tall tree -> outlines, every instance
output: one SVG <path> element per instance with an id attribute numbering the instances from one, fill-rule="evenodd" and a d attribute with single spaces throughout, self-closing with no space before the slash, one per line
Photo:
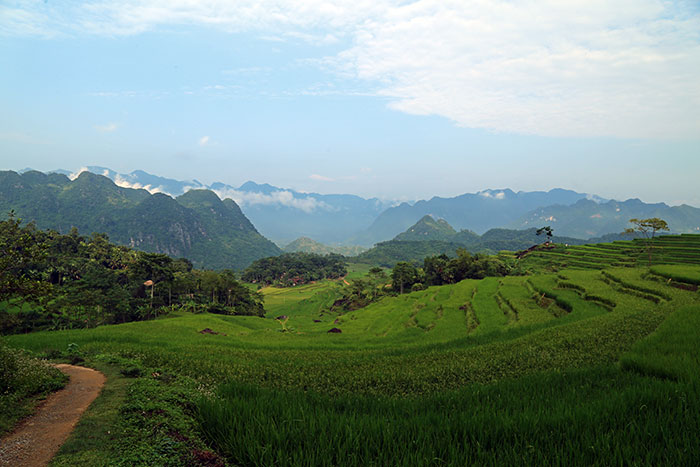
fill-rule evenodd
<path id="1" fill-rule="evenodd" d="M 33 223 L 21 227 L 21 219 L 16 219 L 12 210 L 7 220 L 0 222 L 0 303 L 15 297 L 22 297 L 23 301 L 34 301 L 45 294 L 49 284 L 40 281 L 40 273 L 38 265 L 46 255 L 46 250 L 43 244 L 37 242 L 35 238 L 37 232 Z"/>
<path id="2" fill-rule="evenodd" d="M 634 227 L 628 228 L 623 233 L 630 234 L 641 233 L 644 240 L 645 246 L 648 256 L 648 265 L 651 266 L 652 258 L 653 241 L 657 232 L 662 231 L 670 231 L 667 222 L 659 218 L 638 219 L 632 218 L 629 222 L 635 225 Z"/>
<path id="3" fill-rule="evenodd" d="M 419 274 L 417 269 L 412 263 L 406 262 L 399 262 L 394 267 L 392 274 L 392 289 L 402 294 L 404 293 L 404 289 L 410 290 L 411 286 L 419 281 Z"/>

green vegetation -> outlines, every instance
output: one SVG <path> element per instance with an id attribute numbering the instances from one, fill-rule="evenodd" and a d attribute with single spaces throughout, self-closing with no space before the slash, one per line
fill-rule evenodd
<path id="1" fill-rule="evenodd" d="M 649 251 L 651 251 L 651 262 L 655 266 L 667 264 L 671 265 L 686 264 L 690 266 L 700 264 L 700 235 L 685 234 L 658 236 L 649 240 L 639 238 L 631 241 L 616 241 L 591 245 L 556 245 L 550 249 L 538 249 L 526 255 L 522 263 L 523 268 L 537 271 L 542 269 L 563 268 L 604 269 L 610 267 L 624 267 L 647 266 L 649 259 Z"/>
<path id="2" fill-rule="evenodd" d="M 300 237 L 288 244 L 282 250 L 287 253 L 301 252 L 306 253 L 311 253 L 323 255 L 332 254 L 337 254 L 345 256 L 355 256 L 367 250 L 367 248 L 360 246 L 333 246 L 324 244 L 307 237 Z"/>
<path id="3" fill-rule="evenodd" d="M 110 243 L 105 235 L 94 234 L 88 238 L 80 236 L 75 228 L 66 236 L 53 231 L 39 231 L 32 223 L 24 226 L 11 215 L 8 220 L 0 221 L 0 333 L 5 334 L 44 329 L 59 329 L 93 327 L 99 325 L 145 319 L 180 308 L 195 312 L 207 311 L 224 314 L 264 315 L 262 297 L 237 281 L 232 271 L 201 271 L 192 269 L 192 264 L 186 259 L 174 260 L 165 255 L 137 251 Z"/>
<path id="4" fill-rule="evenodd" d="M 557 462 L 568 465 L 696 465 L 700 460 L 696 434 L 700 428 L 700 362 L 697 357 L 700 295 L 689 287 L 677 287 L 681 279 L 693 278 L 695 269 L 684 264 L 643 267 L 560 267 L 553 261 L 558 250 L 534 251 L 519 261 L 538 271 L 528 275 L 463 279 L 402 294 L 387 293 L 388 276 L 384 270 L 351 266 L 346 280 L 322 280 L 290 288 L 265 287 L 266 319 L 177 311 L 159 319 L 89 329 L 41 332 L 6 337 L 9 345 L 47 354 L 75 343 L 87 362 L 110 362 L 135 379 L 127 385 L 135 392 L 134 400 L 126 393 L 117 403 L 117 424 L 135 436 L 109 446 L 134 446 L 130 459 L 155 464 L 187 460 L 195 464 L 203 460 L 191 454 L 205 441 L 233 465 L 536 465 Z M 467 271 L 478 262 L 466 252 L 456 259 L 455 271 Z M 668 249 L 696 241 L 688 236 L 661 237 Z M 433 258 L 432 278 L 453 260 Z M 645 253 L 633 242 L 627 242 L 645 263 Z M 161 457 L 173 441 L 173 457 Z M 285 333 L 275 318 L 285 314 Z M 343 299 L 358 306 L 333 306 Z"/>
<path id="5" fill-rule="evenodd" d="M 674 265 L 674 266 L 663 265 L 661 266 L 655 266 L 649 269 L 651 273 L 681 284 L 700 285 L 700 266 L 684 266 L 682 267 Z"/>
<path id="6" fill-rule="evenodd" d="M 274 285 L 282 287 L 296 286 L 310 282 L 325 279 L 336 279 L 347 274 L 345 259 L 341 255 L 331 254 L 325 256 L 309 253 L 286 253 L 282 255 L 256 260 L 243 272 L 242 279 L 248 282 L 266 285 Z"/>
<path id="7" fill-rule="evenodd" d="M 639 219 L 633 218 L 628 221 L 636 227 L 632 228 L 627 228 L 624 233 L 633 234 L 637 233 L 642 235 L 644 244 L 645 244 L 648 256 L 648 265 L 651 266 L 652 256 L 654 245 L 653 241 L 657 232 L 670 230 L 666 221 L 658 218 Z"/>
<path id="8" fill-rule="evenodd" d="M 659 327 L 654 333 L 636 343 L 628 354 L 623 357 L 621 361 L 623 368 L 635 370 L 643 374 L 692 382 L 700 379 L 700 356 L 697 351 L 700 347 L 700 305 L 695 304 L 681 307 L 674 311 Z"/>
<path id="9" fill-rule="evenodd" d="M 95 232 L 106 233 L 116 244 L 129 246 L 141 251 L 165 254 L 175 257 L 186 257 L 198 268 L 232 269 L 240 271 L 256 259 L 282 253 L 279 248 L 260 234 L 231 199 L 220 200 L 214 192 L 207 190 L 192 190 L 174 199 L 164 194 L 150 194 L 145 190 L 119 187 L 106 177 L 83 171 L 73 182 L 68 177 L 58 174 L 44 174 L 33 170 L 20 174 L 10 171 L 0 171 L 0 213 L 15 211 L 20 218 L 35 222 L 40 229 L 51 229 L 66 234 L 74 227 L 87 234 Z"/>
<path id="10" fill-rule="evenodd" d="M 463 245 L 457 243 L 437 241 L 401 241 L 394 240 L 378 243 L 371 249 L 358 255 L 354 260 L 358 262 L 385 267 L 392 268 L 399 262 L 408 262 L 420 265 L 425 257 L 439 255 L 443 254 L 449 256 L 454 257 L 457 249 L 462 248 Z"/>
<path id="11" fill-rule="evenodd" d="M 453 227 L 443 219 L 434 219 L 431 215 L 426 215 L 415 224 L 404 232 L 396 236 L 393 240 L 402 241 L 422 241 L 426 240 L 451 241 L 457 233 Z"/>
<path id="12" fill-rule="evenodd" d="M 29 414 L 38 398 L 65 385 L 67 378 L 58 370 L 37 359 L 32 357 L 22 350 L 7 347 L 1 339 L 0 341 L 0 435 L 11 429 L 17 420 Z"/>
<path id="13" fill-rule="evenodd" d="M 387 267 L 392 267 L 399 262 L 411 262 L 420 265 L 424 257 L 444 255 L 454 257 L 456 249 L 463 248 L 471 253 L 492 254 L 503 250 L 514 251 L 523 250 L 541 243 L 542 239 L 537 232 L 541 230 L 546 236 L 548 240 L 563 244 L 576 245 L 587 243 L 583 240 L 569 237 L 553 236 L 552 230 L 531 228 L 523 230 L 497 229 L 491 229 L 480 236 L 468 230 L 462 230 L 457 232 L 443 220 L 436 221 L 430 216 L 426 216 L 416 224 L 390 241 L 377 243 L 373 248 L 358 255 L 356 260 L 370 264 L 377 264 Z M 590 242 L 596 243 L 604 239 L 591 239 Z M 613 235 L 613 239 L 619 239 L 623 234 Z"/>

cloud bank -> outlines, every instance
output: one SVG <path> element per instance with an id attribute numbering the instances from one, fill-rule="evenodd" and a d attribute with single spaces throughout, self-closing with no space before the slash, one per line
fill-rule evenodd
<path id="1" fill-rule="evenodd" d="M 161 193 L 174 197 L 174 195 L 166 191 L 164 186 L 158 186 L 146 185 L 136 182 L 131 182 L 123 177 L 119 174 L 116 174 L 113 180 L 116 185 L 123 188 L 142 189 L 147 190 L 150 194 Z"/>
<path id="2" fill-rule="evenodd" d="M 288 207 L 295 208 L 307 213 L 311 213 L 318 209 L 327 210 L 333 210 L 333 207 L 322 201 L 320 201 L 313 197 L 307 197 L 301 198 L 295 197 L 293 192 L 285 190 L 275 191 L 268 194 L 257 192 L 240 191 L 233 189 L 221 189 L 217 190 L 213 190 L 221 199 L 230 198 L 242 207 L 256 205 L 280 205 Z"/>
<path id="3" fill-rule="evenodd" d="M 541 1 L 469 0 L 353 0 L 256 0 L 195 2 L 190 0 L 125 1 L 91 1 L 68 7 L 33 1 L 14 1 L 0 7 L 0 35 L 54 36 L 63 34 L 132 35 L 174 26 L 193 26 L 270 36 L 272 30 L 276 40 L 307 42 L 311 44 L 349 44 L 342 50 L 317 62 L 318 66 L 365 85 L 375 95 L 387 98 L 391 108 L 411 114 L 443 116 L 461 126 L 492 131 L 562 137 L 695 138 L 700 132 L 700 10 L 696 1 L 632 0 Z"/>

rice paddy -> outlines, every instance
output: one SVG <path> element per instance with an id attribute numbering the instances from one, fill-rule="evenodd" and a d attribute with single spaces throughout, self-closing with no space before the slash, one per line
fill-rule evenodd
<path id="1" fill-rule="evenodd" d="M 86 358 L 122 357 L 146 368 L 160 368 L 199 382 L 203 388 L 194 413 L 204 438 L 234 465 L 585 465 L 695 465 L 700 459 L 696 436 L 700 429 L 700 365 L 697 352 L 700 329 L 700 268 L 692 263 L 697 237 L 663 236 L 653 267 L 647 269 L 637 241 L 592 248 L 572 247 L 534 254 L 525 260 L 552 272 L 464 281 L 388 298 L 347 314 L 330 311 L 344 281 L 325 281 L 287 289 L 261 289 L 266 298 L 267 318 L 202 314 L 181 314 L 150 321 L 80 330 L 47 332 L 7 337 L 7 343 L 42 355 L 75 343 Z M 671 266 L 683 251 L 685 260 Z M 207 327 L 219 334 L 200 334 Z M 286 315 L 285 325 L 275 318 Z M 333 326 L 343 332 L 328 333 Z"/>

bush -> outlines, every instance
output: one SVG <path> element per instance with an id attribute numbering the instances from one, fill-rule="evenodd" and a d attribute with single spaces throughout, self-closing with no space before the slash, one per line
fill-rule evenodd
<path id="1" fill-rule="evenodd" d="M 65 385 L 67 377 L 57 369 L 38 359 L 32 357 L 20 350 L 9 348 L 0 341 L 0 388 L 0 433 L 10 429 L 15 421 L 28 413 L 27 400 L 33 396 L 45 393 L 59 389 Z"/>

